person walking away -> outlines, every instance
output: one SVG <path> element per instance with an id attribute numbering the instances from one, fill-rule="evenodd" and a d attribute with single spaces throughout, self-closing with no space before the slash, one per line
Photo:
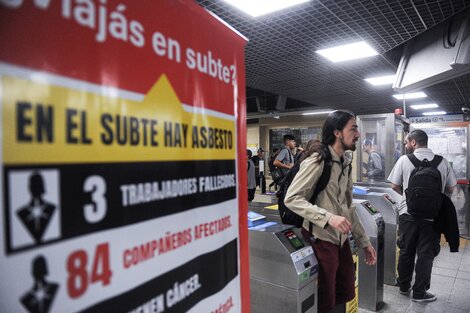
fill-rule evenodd
<path id="1" fill-rule="evenodd" d="M 403 155 L 397 161 L 388 178 L 394 190 L 404 197 L 399 207 L 399 218 L 398 245 L 400 249 L 398 264 L 398 276 L 397 280 L 400 294 L 407 295 L 413 290 L 412 300 L 416 302 L 431 302 L 438 298 L 429 291 L 433 261 L 440 251 L 440 235 L 434 228 L 434 220 L 410 214 L 412 212 L 407 201 L 407 197 L 411 198 L 410 194 L 406 192 L 410 185 L 411 174 L 417 175 L 409 155 Z M 418 129 L 409 133 L 405 140 L 406 151 L 410 153 L 420 161 L 432 163 L 435 157 L 438 161 L 441 157 L 436 155 L 427 147 L 428 137 L 424 131 Z M 436 193 L 441 196 L 443 192 L 452 193 L 457 181 L 454 173 L 446 159 L 442 158 L 437 168 L 441 177 L 440 181 L 441 185 Z M 411 289 L 413 270 L 415 274 L 415 281 Z M 425 201 L 424 197 L 420 197 L 419 201 Z M 416 263 L 415 258 L 417 254 Z"/>
<path id="2" fill-rule="evenodd" d="M 264 194 L 266 193 L 266 181 L 264 173 L 264 151 L 261 147 L 257 151 L 257 155 L 252 157 L 252 160 L 255 166 L 256 186 L 258 187 L 259 185 L 260 189 L 260 193 Z M 261 163 L 263 164 L 261 168 L 260 165 L 260 161 L 262 161 Z"/>
<path id="3" fill-rule="evenodd" d="M 251 202 L 254 198 L 256 187 L 255 166 L 251 158 L 252 154 L 251 150 L 247 149 L 247 167 L 248 187 L 248 201 Z"/>
<path id="4" fill-rule="evenodd" d="M 354 114 L 348 111 L 337 110 L 329 114 L 323 126 L 321 144 L 312 149 L 308 148 L 305 154 L 305 158 L 300 165 L 299 171 L 292 181 L 285 198 L 285 205 L 304 219 L 302 230 L 302 235 L 309 241 L 313 248 L 319 264 L 318 293 L 318 313 L 328 313 L 337 305 L 345 303 L 355 298 L 354 274 L 354 266 L 348 236 L 351 231 L 357 245 L 364 250 L 366 263 L 373 266 L 376 262 L 376 254 L 352 204 L 352 179 L 350 175 L 349 166 L 351 162 L 344 153 L 348 150 L 355 151 L 359 133 Z M 325 159 L 332 160 L 330 179 L 327 186 L 317 195 L 314 205 L 310 202 L 319 179 L 323 171 Z"/>

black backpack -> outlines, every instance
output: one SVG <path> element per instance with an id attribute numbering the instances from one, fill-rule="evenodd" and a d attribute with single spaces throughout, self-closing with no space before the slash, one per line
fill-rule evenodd
<path id="1" fill-rule="evenodd" d="M 278 153 L 274 154 L 276 155 L 271 155 L 268 163 L 269 168 L 270 172 L 272 172 L 277 168 L 274 165 L 274 161 Z"/>
<path id="2" fill-rule="evenodd" d="M 442 181 L 441 174 L 437 168 L 443 158 L 442 156 L 436 155 L 431 162 L 426 160 L 420 161 L 412 154 L 407 154 L 407 156 L 416 168 L 411 173 L 407 189 L 405 190 L 408 213 L 416 217 L 427 219 L 433 219 L 437 216 L 442 205 L 443 198 L 442 191 Z"/>
<path id="3" fill-rule="evenodd" d="M 282 181 L 281 181 L 279 189 L 277 193 L 278 199 L 278 208 L 281 219 L 284 224 L 293 225 L 301 229 L 303 222 L 303 217 L 300 216 L 292 211 L 285 205 L 284 201 L 287 191 L 293 180 L 298 171 L 299 171 L 301 162 L 297 162 L 288 172 Z M 332 158 L 328 147 L 326 147 L 325 152 L 326 152 L 326 156 L 324 160 L 324 166 L 323 171 L 317 183 L 316 188 L 312 197 L 309 201 L 310 203 L 314 204 L 318 195 L 327 185 L 329 181 L 331 174 L 332 162 Z M 349 171 L 348 176 L 351 172 L 351 165 L 349 165 Z M 313 226 L 310 222 L 310 228 Z"/>

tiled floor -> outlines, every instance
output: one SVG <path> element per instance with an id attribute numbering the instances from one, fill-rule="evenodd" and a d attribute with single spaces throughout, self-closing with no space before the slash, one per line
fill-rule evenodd
<path id="1" fill-rule="evenodd" d="M 425 304 L 417 303 L 411 301 L 411 296 L 404 296 L 399 293 L 397 287 L 386 285 L 384 287 L 384 298 L 385 306 L 378 312 L 395 313 L 435 313 L 470 313 L 470 240 L 461 239 L 460 247 L 458 253 L 450 253 L 447 243 L 441 241 L 441 251 L 434 261 L 431 283 L 431 291 L 437 295 L 437 301 Z M 359 313 L 368 313 L 373 312 L 359 308 Z"/>

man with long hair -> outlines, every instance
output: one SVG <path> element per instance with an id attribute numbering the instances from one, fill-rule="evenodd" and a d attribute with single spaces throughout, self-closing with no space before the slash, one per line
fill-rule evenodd
<path id="1" fill-rule="evenodd" d="M 373 266 L 376 262 L 376 253 L 362 225 L 352 204 L 352 181 L 349 168 L 351 162 L 345 154 L 346 151 L 354 151 L 359 137 L 359 133 L 354 114 L 348 111 L 337 110 L 329 114 L 325 121 L 322 131 L 322 140 L 320 144 L 308 146 L 299 170 L 288 190 L 284 201 L 287 207 L 304 218 L 302 234 L 311 244 L 315 252 L 319 265 L 318 296 L 318 313 L 330 312 L 336 305 L 346 303 L 355 297 L 353 260 L 349 244 L 348 235 L 351 231 L 358 246 L 364 250 L 366 263 Z M 331 175 L 327 186 L 318 194 L 314 205 L 310 202 L 324 167 L 326 160 L 331 161 Z"/>

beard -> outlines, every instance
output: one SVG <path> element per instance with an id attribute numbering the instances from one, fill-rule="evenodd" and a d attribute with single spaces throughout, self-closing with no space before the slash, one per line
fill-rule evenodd
<path id="1" fill-rule="evenodd" d="M 409 148 L 406 148 L 405 146 L 405 152 L 406 154 L 410 154 L 414 153 L 414 148 L 413 147 Z"/>
<path id="2" fill-rule="evenodd" d="M 345 151 L 349 150 L 351 151 L 355 151 L 356 149 L 356 145 L 357 141 L 352 143 L 351 145 L 347 145 L 344 143 L 344 139 L 342 138 L 340 138 L 340 142 L 342 146 L 342 147 Z"/>

